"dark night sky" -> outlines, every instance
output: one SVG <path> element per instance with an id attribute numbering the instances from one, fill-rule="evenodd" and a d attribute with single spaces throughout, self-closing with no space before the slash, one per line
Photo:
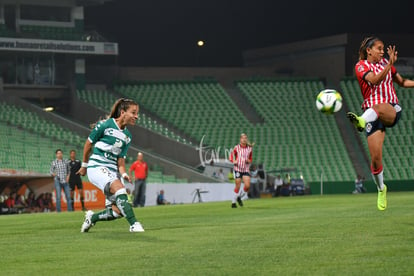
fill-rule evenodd
<path id="1" fill-rule="evenodd" d="M 100 6 L 88 7 L 85 11 L 86 26 L 91 26 L 95 28 L 108 39 L 119 43 L 120 51 L 119 61 L 120 65 L 139 66 L 242 66 L 242 50 L 269 46 L 289 42 L 348 32 L 372 34 L 379 33 L 412 33 L 414 29 L 410 10 L 404 5 L 393 6 L 393 1 L 382 6 L 381 1 L 346 1 L 270 0 L 174 0 L 115 0 Z M 206 42 L 202 49 L 195 45 L 200 38 Z M 369 5 L 369 13 L 371 17 L 367 18 L 362 5 Z"/>

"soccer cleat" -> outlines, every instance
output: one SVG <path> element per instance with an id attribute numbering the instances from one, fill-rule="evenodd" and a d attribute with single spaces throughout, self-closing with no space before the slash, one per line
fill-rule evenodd
<path id="1" fill-rule="evenodd" d="M 238 196 L 237 199 L 237 201 L 240 207 L 243 207 L 243 202 L 240 196 Z"/>
<path id="2" fill-rule="evenodd" d="M 347 116 L 350 120 L 352 124 L 356 127 L 359 132 L 361 132 L 365 129 L 366 123 L 364 119 L 358 116 L 355 113 L 349 112 L 348 111 Z"/>
<path id="3" fill-rule="evenodd" d="M 131 227 L 130 225 L 130 232 L 143 232 L 145 231 L 141 224 L 139 222 L 135 222 Z"/>
<path id="4" fill-rule="evenodd" d="M 237 208 L 237 207 L 236 203 L 232 203 L 231 208 Z"/>
<path id="5" fill-rule="evenodd" d="M 387 208 L 387 201 L 386 197 L 387 191 L 387 187 L 384 183 L 384 187 L 382 191 L 378 191 L 378 195 L 377 204 L 378 210 L 383 211 Z"/>
<path id="6" fill-rule="evenodd" d="M 90 228 L 94 225 L 91 220 L 94 213 L 94 212 L 90 210 L 85 213 L 85 219 L 81 227 L 81 232 L 88 232 Z"/>

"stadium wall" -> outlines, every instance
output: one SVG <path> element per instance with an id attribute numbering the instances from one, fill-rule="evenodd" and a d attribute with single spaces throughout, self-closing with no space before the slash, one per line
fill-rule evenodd
<path id="1" fill-rule="evenodd" d="M 323 182 L 323 194 L 349 194 L 355 190 L 355 186 L 354 182 Z M 388 191 L 392 192 L 403 191 L 414 191 L 414 180 L 399 180 L 397 181 L 387 181 Z M 321 194 L 321 182 L 310 182 L 309 185 L 311 190 L 311 194 L 316 195 Z M 365 181 L 364 186 L 368 192 L 376 193 L 377 191 L 376 184 L 372 181 Z"/>
<path id="2" fill-rule="evenodd" d="M 219 82 L 225 86 L 232 85 L 235 79 L 250 79 L 253 77 L 277 77 L 278 75 L 267 68 L 255 68 L 233 67 L 226 67 L 222 68 L 214 67 L 133 67 L 103 66 L 95 65 L 88 65 L 86 74 L 88 81 L 93 80 L 94 83 L 104 83 L 109 86 L 115 81 L 143 80 L 150 81 L 181 80 L 198 80 L 213 79 Z"/>

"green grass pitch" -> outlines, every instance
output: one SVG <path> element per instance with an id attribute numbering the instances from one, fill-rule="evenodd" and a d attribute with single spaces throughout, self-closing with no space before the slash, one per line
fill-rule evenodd
<path id="1" fill-rule="evenodd" d="M 252 200 L 246 201 L 244 208 L 230 209 L 230 202 L 210 203 L 148 207 L 134 210 L 146 229 L 146 233 L 129 233 L 129 227 L 125 219 L 108 222 L 100 222 L 87 233 L 80 233 L 80 227 L 83 220 L 83 212 L 38 214 L 0 216 L 0 241 L 1 246 L 0 275 L 239 275 L 414 275 L 414 193 L 410 192 L 388 193 L 388 209 L 383 212 L 376 210 L 376 194 L 313 196 Z"/>

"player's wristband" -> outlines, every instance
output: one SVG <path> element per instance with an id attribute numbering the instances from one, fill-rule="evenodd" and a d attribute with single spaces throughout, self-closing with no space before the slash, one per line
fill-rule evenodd
<path id="1" fill-rule="evenodd" d="M 88 163 L 86 162 L 82 162 L 81 167 L 86 168 L 88 167 Z"/>
<path id="2" fill-rule="evenodd" d="M 122 176 L 124 178 L 128 177 L 128 174 L 127 173 L 123 173 Z"/>

